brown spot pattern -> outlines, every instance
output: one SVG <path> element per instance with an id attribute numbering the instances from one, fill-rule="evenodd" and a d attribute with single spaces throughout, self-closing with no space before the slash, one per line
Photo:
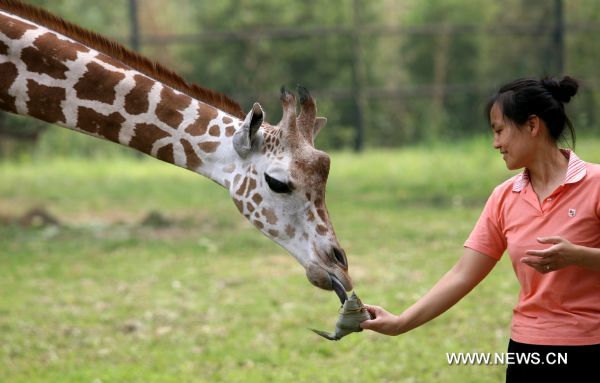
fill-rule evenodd
<path id="1" fill-rule="evenodd" d="M 244 178 L 241 185 L 240 186 L 236 192 L 236 194 L 241 195 L 243 195 L 245 190 L 246 190 L 246 186 L 247 184 L 248 178 Z"/>
<path id="2" fill-rule="evenodd" d="M 237 208 L 240 213 L 243 213 L 243 202 L 241 200 L 233 199 L 234 202 Z"/>
<path id="3" fill-rule="evenodd" d="M 226 137 L 230 137 L 234 135 L 235 131 L 235 128 L 232 126 L 227 126 L 225 129 L 225 135 Z"/>
<path id="4" fill-rule="evenodd" d="M 21 57 L 30 72 L 39 73 L 44 73 L 56 79 L 66 79 L 66 73 L 68 69 L 64 62 L 76 60 L 78 52 L 87 52 L 90 50 L 82 45 L 59 39 L 54 33 L 49 32 L 40 36 L 34 41 L 33 46 L 23 48 Z"/>
<path id="5" fill-rule="evenodd" d="M 215 125 L 211 126 L 208 131 L 210 135 L 216 137 L 220 136 L 220 130 L 219 126 Z"/>
<path id="6" fill-rule="evenodd" d="M 137 124 L 135 127 L 135 135 L 131 140 L 129 146 L 137 149 L 145 153 L 150 154 L 154 142 L 158 140 L 169 136 L 169 134 L 161 129 L 157 126 L 153 124 Z"/>
<path id="7" fill-rule="evenodd" d="M 6 63 L 0 64 L 0 108 L 6 110 L 16 113 L 15 99 L 16 98 L 8 94 L 8 90 L 15 80 L 18 74 L 17 67 L 12 63 L 8 62 Z"/>
<path id="8" fill-rule="evenodd" d="M 156 109 L 156 115 L 161 121 L 174 128 L 177 128 L 183 120 L 183 116 L 180 111 L 184 110 L 191 102 L 191 98 L 189 96 L 182 94 L 178 94 L 172 89 L 168 87 L 163 87 L 161 94 L 161 100 Z"/>
<path id="9" fill-rule="evenodd" d="M 8 53 L 8 49 L 9 47 L 4 42 L 0 41 L 0 54 L 5 55 L 9 54 Z"/>
<path id="10" fill-rule="evenodd" d="M 38 84 L 34 81 L 28 80 L 27 85 L 29 100 L 27 104 L 29 115 L 47 122 L 54 123 L 59 122 L 65 122 L 65 117 L 62 110 L 61 103 L 66 97 L 66 92 L 64 88 L 50 87 Z"/>
<path id="11" fill-rule="evenodd" d="M 35 41 L 33 45 L 38 48 L 41 54 L 45 57 L 50 57 L 59 61 L 64 62 L 69 60 L 72 61 L 76 60 L 78 52 L 84 53 L 89 52 L 89 49 L 82 45 L 77 43 L 74 43 L 60 39 L 53 33 L 46 33 L 46 34 L 39 36 Z"/>
<path id="12" fill-rule="evenodd" d="M 255 211 L 255 207 L 250 202 L 246 202 L 246 209 L 251 213 Z"/>
<path id="13" fill-rule="evenodd" d="M 207 105 L 201 102 L 198 109 L 198 118 L 191 125 L 187 127 L 185 131 L 190 134 L 194 136 L 200 136 L 205 134 L 207 130 L 209 122 L 218 116 L 218 112 L 214 107 Z"/>
<path id="14" fill-rule="evenodd" d="M 263 208 L 261 212 L 262 214 L 266 219 L 268 223 L 272 225 L 276 224 L 278 220 L 277 217 L 273 211 L 274 210 L 272 210 L 268 208 Z"/>
<path id="15" fill-rule="evenodd" d="M 42 56 L 38 50 L 38 49 L 31 47 L 27 47 L 22 50 L 21 59 L 26 65 L 28 71 L 35 73 L 43 73 L 57 79 L 66 79 L 66 72 L 68 71 L 68 67 L 62 63 L 49 57 Z"/>
<path id="16" fill-rule="evenodd" d="M 206 133 L 207 127 L 206 125 L 201 125 L 198 120 L 196 120 L 185 129 L 185 132 L 190 134 L 191 135 L 196 136 L 200 136 Z"/>
<path id="17" fill-rule="evenodd" d="M 131 70 L 131 67 L 128 66 L 122 63 L 122 62 L 107 55 L 102 53 L 101 53 L 96 56 L 98 60 L 111 65 L 117 68 L 123 69 L 126 70 Z"/>
<path id="18" fill-rule="evenodd" d="M 317 190 L 325 184 L 329 172 L 330 162 L 330 158 L 324 153 L 316 151 L 309 153 L 294 159 L 293 164 L 290 170 L 292 177 L 302 179 L 302 183 L 313 190 Z M 315 204 L 319 209 L 323 204 L 323 200 L 317 196 L 315 198 Z"/>
<path id="19" fill-rule="evenodd" d="M 184 149 L 184 151 L 186 158 L 187 164 L 186 162 L 186 167 L 189 169 L 195 169 L 201 166 L 202 165 L 202 161 L 201 160 L 196 154 L 191 143 L 189 141 L 185 140 L 181 140 L 181 143 Z"/>
<path id="20" fill-rule="evenodd" d="M 285 231 L 289 238 L 294 238 L 295 234 L 295 228 L 291 225 L 287 224 L 285 228 Z"/>
<path id="21" fill-rule="evenodd" d="M 322 221 L 326 222 L 327 220 L 326 214 L 324 209 L 318 209 L 317 212 Z"/>
<path id="22" fill-rule="evenodd" d="M 170 163 L 174 163 L 174 152 L 173 154 L 174 149 L 172 144 L 168 144 L 158 149 L 157 154 L 157 158 L 163 161 Z"/>
<path id="23" fill-rule="evenodd" d="M 279 232 L 277 230 L 271 229 L 267 232 L 273 237 L 277 237 L 279 236 Z"/>
<path id="24" fill-rule="evenodd" d="M 254 201 L 257 206 L 261 203 L 263 199 L 261 195 L 257 193 L 252 196 L 252 200 Z"/>
<path id="25" fill-rule="evenodd" d="M 216 141 L 211 141 L 207 142 L 203 142 L 198 144 L 201 150 L 207 153 L 211 153 L 215 151 L 217 151 L 216 150 L 220 144 L 220 142 Z"/>
<path id="26" fill-rule="evenodd" d="M 318 234 L 323 236 L 324 235 L 327 233 L 327 228 L 325 226 L 321 225 L 317 225 L 316 229 Z"/>
<path id="27" fill-rule="evenodd" d="M 250 178 L 248 183 L 248 187 L 246 191 L 245 196 L 248 197 L 251 192 L 256 189 L 257 184 L 255 179 L 254 178 Z"/>
<path id="28" fill-rule="evenodd" d="M 111 71 L 104 68 L 100 65 L 94 62 L 90 62 L 86 67 L 87 71 L 74 87 L 77 93 L 78 98 L 82 99 L 99 101 L 104 103 L 111 104 L 115 101 L 116 94 L 115 87 L 125 76 L 124 74 Z"/>
<path id="29" fill-rule="evenodd" d="M 138 115 L 147 112 L 149 107 L 149 103 L 148 96 L 155 81 L 137 73 L 134 77 L 135 85 L 133 89 L 125 96 L 125 104 L 124 106 L 127 113 L 134 115 Z"/>
<path id="30" fill-rule="evenodd" d="M 229 124 L 234 121 L 229 117 L 225 116 L 222 120 L 224 124 Z"/>
<path id="31" fill-rule="evenodd" d="M 264 224 L 258 220 L 253 220 L 253 223 L 257 228 L 262 229 L 264 228 Z"/>
<path id="32" fill-rule="evenodd" d="M 117 111 L 107 116 L 101 114 L 92 109 L 85 107 L 78 107 L 78 118 L 77 127 L 88 132 L 100 135 L 114 142 L 118 142 L 119 134 L 122 123 L 126 120 Z"/>
<path id="33" fill-rule="evenodd" d="M 37 28 L 34 26 L 6 16 L 1 14 L 0 15 L 0 32 L 1 32 L 11 39 L 18 39 L 22 37 L 27 30 L 32 30 Z"/>

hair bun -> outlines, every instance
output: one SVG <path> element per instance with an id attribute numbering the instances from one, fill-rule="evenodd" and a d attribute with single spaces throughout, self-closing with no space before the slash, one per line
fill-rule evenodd
<path id="1" fill-rule="evenodd" d="M 541 80 L 542 85 L 548 90 L 555 99 L 563 103 L 568 103 L 575 94 L 577 93 L 579 85 L 577 81 L 573 78 L 569 76 L 565 76 L 561 81 L 557 80 L 553 78 L 545 78 Z"/>

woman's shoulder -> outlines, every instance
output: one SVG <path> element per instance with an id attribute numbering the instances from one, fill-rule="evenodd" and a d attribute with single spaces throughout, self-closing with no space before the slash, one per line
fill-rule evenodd
<path id="1" fill-rule="evenodd" d="M 600 185 L 600 164 L 585 162 L 585 174 L 584 178 L 587 182 L 591 182 L 595 184 Z"/>
<path id="2" fill-rule="evenodd" d="M 591 176 L 595 178 L 600 178 L 600 164 L 586 162 L 586 173 Z"/>
<path id="3" fill-rule="evenodd" d="M 509 178 L 500 184 L 495 187 L 490 197 L 501 198 L 507 194 L 519 189 L 527 182 L 525 173 L 521 172 Z"/>
<path id="4" fill-rule="evenodd" d="M 516 187 L 518 188 L 519 184 L 524 183 L 528 181 L 527 176 L 524 171 L 512 176 L 504 181 L 500 184 L 495 187 L 495 190 L 501 191 L 508 190 L 506 189 L 512 190 Z"/>

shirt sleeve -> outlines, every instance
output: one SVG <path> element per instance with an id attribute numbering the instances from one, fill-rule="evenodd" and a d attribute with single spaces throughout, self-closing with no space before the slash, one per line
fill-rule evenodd
<path id="1" fill-rule="evenodd" d="M 499 188 L 497 188 L 488 199 L 484 208 L 473 230 L 464 245 L 464 247 L 469 248 L 486 255 L 494 259 L 499 260 L 507 247 L 507 242 L 501 226 L 500 211 L 501 213 L 501 201 Z"/>

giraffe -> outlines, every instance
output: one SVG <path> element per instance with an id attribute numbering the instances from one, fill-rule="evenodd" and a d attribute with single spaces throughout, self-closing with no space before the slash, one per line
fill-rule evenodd
<path id="1" fill-rule="evenodd" d="M 316 101 L 305 88 L 298 87 L 299 101 L 293 93 L 282 88 L 281 97 L 283 116 L 276 126 L 265 121 L 263 108 L 256 102 L 246 114 L 236 102 L 217 92 L 187 83 L 173 72 L 99 35 L 72 24 L 41 9 L 24 4 L 16 0 L 0 0 L 0 109 L 38 119 L 89 135 L 127 146 L 161 160 L 203 175 L 228 190 L 239 212 L 258 230 L 288 251 L 304 267 L 308 280 L 317 287 L 335 292 L 343 304 L 352 286 L 346 255 L 335 234 L 325 203 L 325 188 L 330 166 L 330 156 L 314 147 L 314 139 L 326 122 L 326 118 L 317 116 Z"/>

